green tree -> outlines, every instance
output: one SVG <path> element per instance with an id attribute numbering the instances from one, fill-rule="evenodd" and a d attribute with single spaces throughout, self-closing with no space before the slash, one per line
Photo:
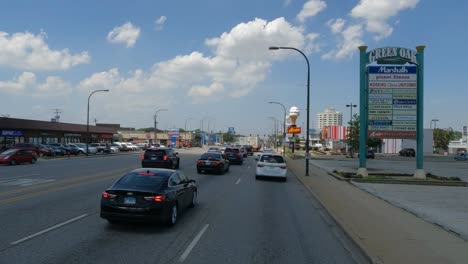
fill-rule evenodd
<path id="1" fill-rule="evenodd" d="M 347 136 L 346 143 L 355 150 L 359 149 L 359 133 L 360 129 L 359 122 L 359 115 L 355 113 L 353 116 L 352 121 L 351 119 L 348 123 L 348 131 Z"/>
<path id="2" fill-rule="evenodd" d="M 223 133 L 222 138 L 223 138 L 223 142 L 227 143 L 231 143 L 235 142 L 235 134 L 231 133 Z"/>
<path id="3" fill-rule="evenodd" d="M 449 131 L 449 136 L 450 140 L 460 140 L 462 137 L 462 132 L 458 131 Z"/>
<path id="4" fill-rule="evenodd" d="M 437 129 L 437 128 L 433 130 L 434 147 L 438 149 L 442 149 L 446 150 L 448 149 L 448 145 L 451 137 L 450 132 L 442 129 Z"/>
<path id="5" fill-rule="evenodd" d="M 346 143 L 350 146 L 355 150 L 359 150 L 360 134 L 359 136 L 360 130 L 359 115 L 355 113 L 353 116 L 352 120 L 348 122 L 348 132 L 347 136 Z M 372 148 L 374 149 L 380 147 L 382 143 L 382 139 L 378 138 L 368 138 L 366 144 L 368 148 Z"/>

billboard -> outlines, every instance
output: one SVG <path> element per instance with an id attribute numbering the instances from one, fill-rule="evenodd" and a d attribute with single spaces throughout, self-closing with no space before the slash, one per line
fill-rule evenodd
<path id="1" fill-rule="evenodd" d="M 345 140 L 347 137 L 347 127 L 345 126 L 339 126 L 336 125 L 332 126 L 324 126 L 322 129 L 322 139 L 339 140 Z"/>

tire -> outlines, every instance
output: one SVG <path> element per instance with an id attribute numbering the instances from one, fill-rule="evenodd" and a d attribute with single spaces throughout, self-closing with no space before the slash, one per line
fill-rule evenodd
<path id="1" fill-rule="evenodd" d="M 198 169 L 197 170 L 198 174 L 201 174 L 202 172 L 202 170 Z"/>
<path id="2" fill-rule="evenodd" d="M 178 207 L 176 202 L 172 207 L 169 213 L 167 221 L 167 225 L 170 226 L 174 226 L 176 224 L 178 215 Z"/>
<path id="3" fill-rule="evenodd" d="M 194 192 L 193 194 L 191 204 L 190 202 L 189 208 L 194 208 L 196 205 L 197 196 L 197 192 Z"/>
<path id="4" fill-rule="evenodd" d="M 288 181 L 287 180 L 287 178 L 285 177 L 281 180 L 284 182 Z"/>
<path id="5" fill-rule="evenodd" d="M 176 169 L 179 169 L 180 167 L 180 161 L 178 161 L 176 167 Z"/>
<path id="6" fill-rule="evenodd" d="M 38 159 L 34 158 L 31 160 L 31 164 L 35 164 L 37 160 Z"/>
<path id="7" fill-rule="evenodd" d="M 42 152 L 39 152 L 38 156 L 42 158 L 44 155 Z"/>
<path id="8" fill-rule="evenodd" d="M 16 160 L 12 160 L 11 162 L 10 160 L 10 165 L 17 165 L 17 164 Z"/>

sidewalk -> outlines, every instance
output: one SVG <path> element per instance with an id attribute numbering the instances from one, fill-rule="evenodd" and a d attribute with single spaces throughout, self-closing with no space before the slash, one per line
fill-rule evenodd
<path id="1" fill-rule="evenodd" d="M 348 234 L 368 255 L 374 263 L 468 263 L 468 243 L 460 238 L 401 209 L 393 206 L 386 202 L 366 192 L 361 190 L 346 182 L 337 180 L 321 169 L 310 164 L 309 177 L 305 176 L 305 159 L 294 160 L 287 158 L 289 167 L 292 171 L 314 195 Z"/>

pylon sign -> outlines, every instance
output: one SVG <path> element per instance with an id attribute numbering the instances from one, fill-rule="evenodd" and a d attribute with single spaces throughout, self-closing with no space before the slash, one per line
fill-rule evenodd
<path id="1" fill-rule="evenodd" d="M 368 46 L 360 46 L 360 103 L 359 168 L 358 173 L 366 173 L 366 161 L 367 141 L 368 137 L 381 138 L 417 138 L 417 170 L 415 174 L 423 175 L 423 103 L 424 52 L 425 46 L 417 46 L 415 50 L 398 47 L 382 47 L 366 52 Z"/>
<path id="2" fill-rule="evenodd" d="M 301 134 L 301 127 L 293 126 L 288 126 L 288 129 L 287 127 L 288 134 Z"/>

